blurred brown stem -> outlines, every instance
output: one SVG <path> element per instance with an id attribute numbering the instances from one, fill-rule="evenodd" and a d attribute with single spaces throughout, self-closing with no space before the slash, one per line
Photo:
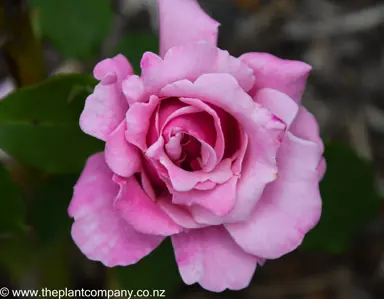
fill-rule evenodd
<path id="1" fill-rule="evenodd" d="M 33 30 L 29 13 L 25 0 L 0 0 L 0 28 L 1 32 L 4 37 L 4 43 L 2 50 L 6 59 L 11 74 L 19 87 L 37 83 L 46 78 L 46 72 L 43 61 L 42 46 L 39 39 L 36 38 Z"/>

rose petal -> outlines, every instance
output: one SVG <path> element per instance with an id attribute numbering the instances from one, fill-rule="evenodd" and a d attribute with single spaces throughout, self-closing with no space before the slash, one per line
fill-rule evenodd
<path id="1" fill-rule="evenodd" d="M 197 99 L 187 98 L 181 97 L 180 100 L 181 101 L 194 107 L 200 108 L 202 111 L 206 111 L 209 115 L 210 114 L 213 119 L 215 132 L 216 132 L 216 141 L 214 145 L 214 149 L 216 154 L 216 157 L 217 161 L 221 161 L 224 155 L 225 145 L 224 135 L 223 132 L 221 120 L 218 114 L 218 112 L 202 101 Z M 226 119 L 225 120 L 223 116 L 223 121 L 227 120 Z M 208 170 L 205 171 L 211 171 L 212 169 Z"/>
<path id="2" fill-rule="evenodd" d="M 127 101 L 129 105 L 131 105 L 137 102 L 143 102 L 145 99 L 145 92 L 144 85 L 141 78 L 140 77 L 136 75 L 131 75 L 133 76 L 130 76 L 122 82 L 122 91 L 125 96 Z"/>
<path id="3" fill-rule="evenodd" d="M 117 82 L 117 76 L 113 73 L 108 73 L 100 83 L 96 86 L 94 91 L 86 100 L 84 109 L 80 117 L 80 127 L 84 132 L 101 140 L 105 141 L 108 137 L 110 133 L 114 131 L 124 118 L 124 116 L 128 108 L 128 105 Z"/>
<path id="4" fill-rule="evenodd" d="M 165 146 L 166 151 L 168 156 L 174 161 L 179 159 L 181 157 L 182 151 L 182 147 L 180 143 L 183 136 L 183 134 L 181 133 L 177 133 L 175 136 L 171 137 Z"/>
<path id="5" fill-rule="evenodd" d="M 212 117 L 208 114 L 204 112 L 199 112 L 200 109 L 191 106 L 180 109 L 176 112 L 189 109 L 193 113 L 185 113 L 181 115 L 175 117 L 168 122 L 166 122 L 162 133 L 164 137 L 168 136 L 170 131 L 174 128 L 178 128 L 178 131 L 181 132 L 186 133 L 191 136 L 211 147 L 215 146 L 216 140 L 216 133 Z M 214 155 L 216 160 L 216 152 L 212 149 Z"/>
<path id="6" fill-rule="evenodd" d="M 297 116 L 291 126 L 290 131 L 296 136 L 303 139 L 312 141 L 318 144 L 322 153 L 323 153 L 324 149 L 324 144 L 320 137 L 320 132 L 318 123 L 312 113 L 309 112 L 306 108 L 301 106 L 297 115 Z M 324 158 L 322 158 L 319 163 L 317 169 L 319 180 L 322 180 L 326 170 L 326 162 Z"/>
<path id="7" fill-rule="evenodd" d="M 234 117 L 248 136 L 248 145 L 243 164 L 242 174 L 238 184 L 238 195 L 235 207 L 226 218 L 229 221 L 236 221 L 245 220 L 250 214 L 254 206 L 258 200 L 266 185 L 276 179 L 277 170 L 275 157 L 281 141 L 280 138 L 285 129 L 285 125 L 266 109 L 256 103 L 243 91 L 234 78 L 227 74 L 207 74 L 202 76 L 194 83 L 184 80 L 173 83 L 163 88 L 160 94 L 162 96 L 169 97 L 176 96 L 181 94 L 186 97 L 197 98 L 221 108 Z"/>
<path id="8" fill-rule="evenodd" d="M 312 68 L 308 64 L 299 61 L 285 60 L 281 59 L 269 54 L 263 53 L 246 53 L 239 58 L 250 66 L 253 70 L 256 79 L 252 94 L 255 95 L 257 91 L 263 88 L 272 88 L 286 94 L 294 100 L 295 102 L 300 103 L 305 87 L 307 79 Z"/>
<path id="9" fill-rule="evenodd" d="M 98 63 L 95 67 L 93 72 L 94 76 L 97 80 L 102 80 L 109 73 L 115 73 L 119 82 L 123 80 L 134 73 L 133 69 L 126 57 L 121 54 L 119 54 L 114 57 L 105 59 Z"/>
<path id="10" fill-rule="evenodd" d="M 309 112 L 305 107 L 301 106 L 295 119 L 290 127 L 290 131 L 296 136 L 302 139 L 312 141 L 317 143 L 320 147 L 323 152 L 324 146 L 323 142 L 320 137 L 320 132 L 318 123 L 312 113 Z"/>
<path id="11" fill-rule="evenodd" d="M 326 163 L 325 158 L 322 158 L 320 161 L 318 166 L 317 169 L 319 181 L 321 181 L 323 178 L 325 174 L 327 166 Z"/>
<path id="12" fill-rule="evenodd" d="M 224 216 L 228 214 L 234 206 L 236 199 L 236 185 L 239 178 L 234 176 L 229 180 L 223 184 L 217 186 L 211 190 L 207 190 L 203 191 L 199 190 L 193 190 L 186 192 L 174 192 L 173 195 L 172 202 L 176 204 L 184 205 L 188 206 L 195 205 L 199 205 L 209 210 L 216 215 L 220 216 Z"/>
<path id="13" fill-rule="evenodd" d="M 319 192 L 317 166 L 321 157 L 321 149 L 316 143 L 305 141 L 288 132 L 279 151 L 277 159 L 279 170 L 279 178 L 267 186 L 251 217 L 247 222 L 230 224 L 225 225 L 227 229 L 238 244 L 247 252 L 261 257 L 270 259 L 277 258 L 297 248 L 301 243 L 306 233 L 315 226 L 321 215 L 321 200 Z"/>
<path id="14" fill-rule="evenodd" d="M 240 86 L 247 92 L 253 87 L 255 78 L 254 79 L 253 71 L 248 65 L 239 59 L 229 55 L 228 51 L 224 51 L 211 44 L 203 42 L 195 42 L 182 45 L 169 49 L 163 60 L 155 54 L 148 52 L 143 55 L 141 62 L 143 83 L 144 83 L 146 91 L 149 95 L 158 93 L 161 88 L 168 84 L 179 80 L 186 79 L 193 82 L 200 76 L 207 73 L 226 73 L 232 75 L 237 81 Z"/>
<path id="15" fill-rule="evenodd" d="M 186 0 L 182 1 L 178 0 L 158 0 L 160 30 L 160 53 L 163 58 L 169 49 L 175 46 L 184 44 L 193 41 L 198 41 L 203 40 L 214 45 L 217 43 L 218 29 L 219 23 L 206 14 L 201 8 L 196 0 Z"/>
<path id="16" fill-rule="evenodd" d="M 147 196 L 134 177 L 126 179 L 114 176 L 114 181 L 120 185 L 120 191 L 114 203 L 114 207 L 119 211 L 122 217 L 128 223 L 137 231 L 143 234 L 169 236 L 181 232 L 182 228 L 178 225 L 165 213 Z"/>
<path id="17" fill-rule="evenodd" d="M 187 209 L 186 207 L 176 205 L 172 204 L 170 196 L 166 197 L 168 198 L 161 198 L 158 200 L 158 204 L 161 209 L 176 223 L 182 227 L 187 229 L 191 229 L 204 227 L 204 225 L 198 224 L 192 217 L 190 213 Z"/>
<path id="18" fill-rule="evenodd" d="M 257 257 L 247 254 L 238 247 L 222 226 L 194 230 L 176 235 L 171 237 L 180 273 L 184 282 L 189 285 L 197 282 L 204 288 L 210 291 L 220 292 L 226 289 L 239 290 L 248 286 L 251 280 L 259 260 Z"/>
<path id="19" fill-rule="evenodd" d="M 232 177 L 231 167 L 231 163 L 230 159 L 226 159 L 220 162 L 216 168 L 211 172 L 207 173 L 202 171 L 194 171 L 192 172 L 184 170 L 175 165 L 164 152 L 164 140 L 161 136 L 158 141 L 147 150 L 146 155 L 154 164 L 158 171 L 163 167 L 167 172 L 170 181 L 174 190 L 183 192 L 191 190 L 196 184 L 210 180 L 211 181 L 222 184 Z"/>
<path id="20" fill-rule="evenodd" d="M 255 79 L 252 68 L 251 68 L 245 63 L 241 59 L 231 56 L 228 51 L 220 50 L 219 48 L 218 53 L 217 62 L 217 66 L 215 70 L 216 73 L 226 73 L 230 74 L 234 77 L 245 92 L 249 92 L 254 85 Z"/>
<path id="21" fill-rule="evenodd" d="M 115 173 L 121 176 L 126 177 L 130 177 L 135 173 L 139 171 L 141 164 L 141 156 L 138 148 L 135 146 L 127 142 L 125 138 L 126 126 L 126 122 L 122 121 L 120 125 L 116 129 L 114 132 L 112 132 L 106 141 L 105 152 L 105 158 L 106 162 L 111 170 Z"/>
<path id="22" fill-rule="evenodd" d="M 104 157 L 103 153 L 98 153 L 89 158 L 83 171 L 74 189 L 74 194 L 68 210 L 70 216 L 75 218 L 75 222 L 72 226 L 72 236 L 75 242 L 80 249 L 89 259 L 102 262 L 106 266 L 110 267 L 119 266 L 126 266 L 135 263 L 148 254 L 160 244 L 163 239 L 161 236 L 153 236 L 141 234 L 137 232 L 121 218 L 118 212 L 113 209 L 113 202 L 118 192 L 118 187 L 112 180 L 112 173 L 109 169 L 104 161 Z"/>
<path id="23" fill-rule="evenodd" d="M 267 88 L 263 88 L 257 92 L 254 98 L 256 102 L 269 109 L 272 113 L 283 121 L 289 127 L 294 120 L 299 110 L 299 106 L 290 97 L 285 94 L 278 91 L 278 90 Z"/>
<path id="24" fill-rule="evenodd" d="M 166 99 L 163 99 L 160 103 L 159 108 L 157 113 L 158 115 L 158 130 L 159 134 L 163 129 L 166 122 L 174 118 L 174 117 L 184 114 L 180 112 L 186 111 L 185 112 L 193 113 L 199 111 L 199 110 L 194 109 L 194 111 L 190 111 L 191 107 L 182 102 L 177 98 L 170 98 Z"/>
<path id="25" fill-rule="evenodd" d="M 149 129 L 151 117 L 155 110 L 159 102 L 159 98 L 155 96 L 151 96 L 148 103 L 134 103 L 129 109 L 126 114 L 127 131 L 125 136 L 127 141 L 141 149 L 144 152 L 147 148 L 147 144 L 146 140 L 147 134 Z"/>
<path id="26" fill-rule="evenodd" d="M 217 56 L 217 47 L 204 43 L 190 43 L 184 45 L 178 46 L 171 49 L 164 58 L 164 60 L 155 54 L 148 52 L 144 53 L 141 61 L 142 77 L 146 90 L 147 94 L 157 94 L 159 90 L 167 84 L 182 79 L 187 79 L 193 81 L 202 74 L 212 72 L 214 69 Z"/>

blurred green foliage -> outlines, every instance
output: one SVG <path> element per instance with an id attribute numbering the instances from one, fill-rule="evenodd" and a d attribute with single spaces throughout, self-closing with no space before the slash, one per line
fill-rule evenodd
<path id="1" fill-rule="evenodd" d="M 320 185 L 323 204 L 323 212 L 319 223 L 306 237 L 301 248 L 316 250 L 324 250 L 333 253 L 339 253 L 347 249 L 352 239 L 363 227 L 363 225 L 370 221 L 378 213 L 380 204 L 382 199 L 378 195 L 375 188 L 375 176 L 373 165 L 369 162 L 362 159 L 350 148 L 342 144 L 336 143 L 328 143 L 325 150 L 325 155 L 327 163 L 327 171 Z"/>
<path id="2" fill-rule="evenodd" d="M 88 59 L 97 54 L 103 41 L 108 36 L 113 19 L 112 9 L 109 1 L 103 0 L 30 0 L 29 2 L 32 9 L 36 10 L 39 17 L 40 29 L 43 36 L 52 42 L 53 45 L 65 56 L 69 58 L 80 59 Z"/>
<path id="3" fill-rule="evenodd" d="M 63 75 L 52 77 L 40 84 L 30 87 L 21 88 L 12 93 L 0 102 L 0 147 L 20 162 L 24 164 L 49 173 L 75 173 L 81 170 L 88 156 L 93 153 L 103 149 L 103 144 L 97 140 L 83 133 L 79 126 L 79 117 L 84 106 L 84 99 L 93 89 L 95 82 L 90 76 L 86 75 L 72 74 L 74 75 Z"/>
<path id="4" fill-rule="evenodd" d="M 22 196 L 22 192 L 13 180 L 10 174 L 6 168 L 0 163 L 0 228 L 0 239 L 2 234 L 6 235 L 10 233 L 19 231 L 23 228 L 25 219 L 25 213 Z"/>

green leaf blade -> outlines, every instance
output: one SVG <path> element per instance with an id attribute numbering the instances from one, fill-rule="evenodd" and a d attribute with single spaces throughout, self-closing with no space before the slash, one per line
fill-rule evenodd
<path id="1" fill-rule="evenodd" d="M 82 132 L 79 126 L 79 118 L 84 105 L 85 99 L 94 86 L 95 82 L 90 76 L 77 75 L 62 75 L 53 77 L 38 85 L 17 90 L 0 102 L 0 147 L 20 162 L 29 166 L 45 172 L 57 174 L 75 173 L 81 170 L 88 156 L 96 152 L 101 151 L 103 147 L 102 142 Z"/>
<path id="2" fill-rule="evenodd" d="M 99 50 L 102 43 L 109 33 L 113 18 L 113 13 L 109 1 L 103 0 L 42 0 L 31 0 L 30 3 L 31 8 L 36 10 L 39 14 L 41 31 L 44 37 L 48 38 L 57 49 L 64 55 L 69 58 L 80 59 L 87 59 L 92 57 Z"/>

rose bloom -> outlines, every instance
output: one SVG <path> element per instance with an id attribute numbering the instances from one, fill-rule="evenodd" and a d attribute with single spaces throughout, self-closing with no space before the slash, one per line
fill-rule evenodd
<path id="1" fill-rule="evenodd" d="M 264 53 L 247 53 L 238 58 L 216 47 L 219 24 L 204 13 L 195 0 L 158 0 L 160 27 L 160 56 L 150 52 L 144 53 L 141 62 L 141 76 L 134 75 L 128 60 L 122 55 L 101 61 L 94 69 L 94 77 L 101 81 L 87 100 L 79 123 L 84 132 L 106 142 L 105 151 L 90 157 L 75 187 L 68 214 L 75 219 L 72 229 L 72 237 L 79 248 L 89 259 L 101 262 L 108 267 L 132 265 L 154 250 L 167 236 L 171 238 L 179 271 L 185 284 L 199 283 L 205 289 L 218 292 L 227 289 L 238 290 L 248 286 L 256 268 L 268 259 L 276 259 L 296 249 L 301 243 L 306 233 L 316 225 L 321 213 L 321 199 L 318 185 L 324 173 L 323 145 L 316 120 L 300 103 L 311 67 L 302 62 L 285 60 Z"/>

